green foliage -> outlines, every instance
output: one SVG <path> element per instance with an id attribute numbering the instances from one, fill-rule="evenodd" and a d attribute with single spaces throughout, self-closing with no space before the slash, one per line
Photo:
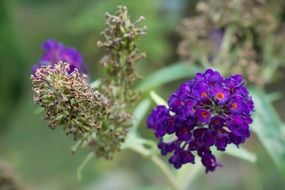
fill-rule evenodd
<path id="1" fill-rule="evenodd" d="M 185 63 L 176 63 L 166 67 L 165 67 L 147 76 L 138 84 L 138 88 L 139 90 L 144 92 L 149 90 L 154 89 L 154 88 L 169 82 L 185 78 L 193 77 L 197 72 L 201 71 L 201 68 L 198 67 L 194 65 L 190 65 Z"/>
<path id="2" fill-rule="evenodd" d="M 139 126 L 142 122 L 147 113 L 148 109 L 149 110 L 151 103 L 149 99 L 145 99 L 141 101 L 134 110 L 133 114 L 132 129 L 131 127 L 130 131 L 136 132 Z"/>
<path id="3" fill-rule="evenodd" d="M 12 9 L 13 5 L 11 1 L 4 0 L 0 2 L 0 54 L 0 105 L 0 129 L 2 129 L 5 125 L 8 120 L 12 115 L 13 109 L 18 101 L 18 96 L 22 90 L 22 81 L 23 73 L 20 71 L 23 71 L 23 56 L 21 52 L 17 42 L 15 39 L 15 33 L 12 27 L 12 17 L 11 19 Z"/>
<path id="4" fill-rule="evenodd" d="M 253 97 L 254 102 L 256 111 L 253 116 L 253 123 L 252 128 L 259 138 L 259 139 L 266 149 L 279 169 L 284 172 L 285 166 L 285 137 L 283 133 L 284 126 L 274 108 L 263 91 L 259 90 L 255 88 L 251 88 L 250 92 Z"/>
<path id="5" fill-rule="evenodd" d="M 157 105 L 163 105 L 167 107 L 168 106 L 166 101 L 155 92 L 153 91 L 151 91 L 150 94 L 150 96 L 156 104 Z"/>
<path id="6" fill-rule="evenodd" d="M 257 160 L 257 155 L 253 153 L 242 147 L 237 148 L 237 147 L 231 144 L 229 145 L 228 145 L 226 150 L 225 153 L 226 154 L 245 160 L 249 162 L 255 163 Z"/>

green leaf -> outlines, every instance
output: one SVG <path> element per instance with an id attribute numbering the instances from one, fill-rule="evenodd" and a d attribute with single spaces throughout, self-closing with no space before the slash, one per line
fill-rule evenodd
<path id="1" fill-rule="evenodd" d="M 186 78 L 193 77 L 196 73 L 201 71 L 201 68 L 198 67 L 193 64 L 191 65 L 188 63 L 176 63 L 155 72 L 146 77 L 142 81 L 138 86 L 138 90 L 145 92 L 155 88 L 166 83 L 180 79 Z"/>
<path id="2" fill-rule="evenodd" d="M 167 107 L 168 106 L 166 101 L 160 96 L 155 92 L 153 91 L 151 91 L 150 94 L 151 97 L 157 105 L 163 105 Z"/>
<path id="3" fill-rule="evenodd" d="M 284 130 L 284 125 L 281 121 L 276 111 L 268 99 L 265 93 L 255 88 L 251 88 L 250 92 L 253 98 L 255 105 L 255 112 L 253 116 L 253 122 L 252 129 L 257 135 L 259 139 L 266 149 L 272 158 L 275 163 L 280 169 L 284 171 L 285 167 L 285 138 L 282 133 Z"/>
<path id="4" fill-rule="evenodd" d="M 282 98 L 283 97 L 283 93 L 281 92 L 272 92 L 274 93 L 267 94 L 268 100 L 271 100 L 269 101 L 273 102 Z"/>
<path id="5" fill-rule="evenodd" d="M 228 145 L 225 152 L 224 153 L 241 159 L 254 163 L 256 162 L 257 158 L 257 156 L 253 153 L 249 151 L 248 150 L 241 147 L 237 148 L 235 145 L 229 144 L 231 145 Z"/>
<path id="6" fill-rule="evenodd" d="M 162 187 L 148 186 L 146 187 L 137 187 L 139 188 L 135 190 L 164 190 L 166 189 Z"/>
<path id="7" fill-rule="evenodd" d="M 136 132 L 136 131 L 146 114 L 149 108 L 150 108 L 151 102 L 149 99 L 144 99 L 146 100 L 143 100 L 138 104 L 133 113 L 133 124 L 131 129 L 130 130 L 134 132 Z"/>
<path id="8" fill-rule="evenodd" d="M 95 80 L 95 81 L 91 83 L 91 86 L 94 88 L 96 88 L 100 86 L 102 82 L 100 79 L 99 79 Z"/>

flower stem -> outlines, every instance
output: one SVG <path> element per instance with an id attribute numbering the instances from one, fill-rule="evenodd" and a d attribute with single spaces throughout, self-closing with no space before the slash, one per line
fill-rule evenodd
<path id="1" fill-rule="evenodd" d="M 151 155 L 151 160 L 160 168 L 163 173 L 164 173 L 173 189 L 174 190 L 180 190 L 176 182 L 176 178 L 175 176 L 168 166 L 158 157 L 153 155 L 152 157 Z"/>
<path id="2" fill-rule="evenodd" d="M 95 155 L 95 154 L 94 152 L 90 152 L 85 158 L 79 166 L 77 170 L 77 177 L 78 181 L 81 181 L 82 177 L 82 171 L 87 164 L 87 162 L 88 164 Z"/>
<path id="3" fill-rule="evenodd" d="M 171 170 L 165 163 L 165 162 L 161 160 L 158 156 L 154 154 L 149 150 L 142 146 L 138 146 L 140 145 L 136 146 L 128 146 L 124 148 L 128 148 L 133 151 L 138 153 L 147 158 L 148 158 L 155 163 L 164 174 L 167 179 L 173 190 L 180 190 L 178 185 L 176 182 L 176 177 L 174 173 Z"/>
<path id="4" fill-rule="evenodd" d="M 178 176 L 178 180 L 180 185 L 180 189 L 178 190 L 188 190 L 190 185 L 201 172 L 202 170 L 203 169 L 201 163 L 197 164 L 193 167 L 194 166 L 184 166 L 186 167 L 184 171 L 182 171 L 182 175 Z"/>

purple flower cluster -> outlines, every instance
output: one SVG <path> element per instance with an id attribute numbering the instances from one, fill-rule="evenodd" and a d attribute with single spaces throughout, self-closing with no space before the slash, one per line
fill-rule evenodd
<path id="1" fill-rule="evenodd" d="M 176 168 L 180 168 L 183 164 L 190 163 L 195 163 L 195 157 L 193 153 L 196 152 L 201 159 L 202 164 L 206 167 L 206 172 L 210 171 L 214 171 L 217 166 L 221 166 L 217 161 L 211 150 L 211 146 L 215 146 L 218 151 L 225 151 L 227 145 L 232 143 L 237 146 L 242 143 L 250 136 L 249 125 L 252 121 L 251 116 L 254 106 L 252 99 L 244 85 L 243 78 L 241 75 L 233 75 L 227 78 L 223 78 L 220 73 L 209 68 L 203 73 L 196 74 L 195 78 L 184 83 L 170 97 L 168 103 L 168 107 L 160 105 L 154 108 L 148 118 L 147 123 L 148 127 L 154 130 L 156 136 L 160 141 L 158 145 L 162 155 L 172 154 L 168 161 Z"/>
<path id="2" fill-rule="evenodd" d="M 52 39 L 45 41 L 42 45 L 42 47 L 44 51 L 44 53 L 40 60 L 38 64 L 37 64 L 32 67 L 32 71 L 33 75 L 35 73 L 37 69 L 43 65 L 54 65 L 58 63 L 60 61 L 68 63 L 70 66 L 70 73 L 73 72 L 76 67 L 78 69 L 80 73 L 82 73 L 86 74 L 87 72 L 86 68 L 83 62 L 83 60 L 79 52 L 74 48 L 65 46 L 64 44 L 60 43 L 53 39 Z"/>

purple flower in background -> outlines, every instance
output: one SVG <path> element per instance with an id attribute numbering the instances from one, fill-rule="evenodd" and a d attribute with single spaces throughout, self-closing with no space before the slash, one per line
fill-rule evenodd
<path id="1" fill-rule="evenodd" d="M 220 29 L 213 29 L 209 31 L 208 34 L 208 40 L 213 43 L 213 47 L 218 50 L 219 50 L 222 44 L 223 39 L 224 35 L 224 32 Z"/>
<path id="2" fill-rule="evenodd" d="M 83 62 L 83 60 L 80 54 L 76 49 L 72 47 L 68 47 L 61 43 L 60 43 L 53 39 L 52 39 L 45 41 L 42 45 L 42 47 L 44 51 L 43 55 L 38 63 L 32 67 L 32 73 L 34 74 L 38 68 L 42 66 L 43 65 L 54 65 L 61 61 L 68 63 L 70 66 L 70 73 L 74 71 L 75 68 L 79 70 L 80 73 L 82 73 L 86 74 L 87 72 L 86 68 Z"/>
<path id="3" fill-rule="evenodd" d="M 210 50 L 208 59 L 212 62 L 216 57 L 220 50 L 221 50 L 224 36 L 224 31 L 221 29 L 215 28 L 217 29 L 212 28 L 214 29 L 209 30 L 207 37 L 207 43 L 209 46 Z"/>
<path id="4" fill-rule="evenodd" d="M 182 84 L 170 97 L 168 101 L 168 107 L 164 106 L 158 106 L 154 108 L 148 118 L 147 123 L 148 127 L 154 130 L 157 138 L 159 138 L 159 142 L 158 147 L 161 151 L 162 155 L 172 154 L 168 161 L 176 168 L 180 168 L 183 164 L 190 163 L 195 163 L 194 151 L 201 158 L 201 162 L 206 167 L 206 172 L 210 171 L 214 171 L 216 167 L 221 166 L 216 160 L 216 158 L 213 154 L 211 148 L 215 146 L 218 151 L 225 151 L 227 145 L 232 143 L 238 146 L 246 140 L 250 136 L 249 125 L 252 121 L 251 116 L 254 107 L 252 99 L 244 85 L 242 75 L 233 75 L 225 79 L 221 75 L 220 73 L 209 68 L 203 73 L 196 74 L 195 78 Z M 164 135 L 172 135 L 172 140 L 165 142 Z"/>

